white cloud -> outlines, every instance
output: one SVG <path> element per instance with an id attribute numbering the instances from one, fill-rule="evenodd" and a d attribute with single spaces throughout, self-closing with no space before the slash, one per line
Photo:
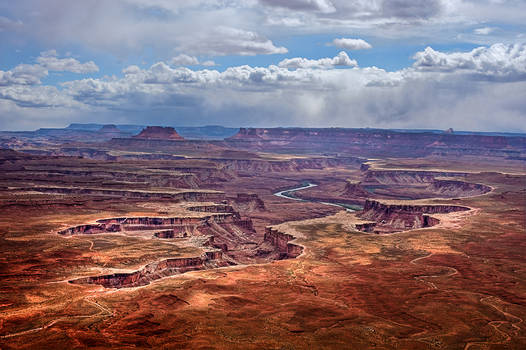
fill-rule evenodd
<path id="1" fill-rule="evenodd" d="M 236 126 L 242 125 L 279 126 L 287 125 L 310 126 L 385 127 L 496 130 L 526 130 L 523 121 L 526 109 L 523 93 L 526 88 L 526 76 L 521 69 L 524 48 L 520 45 L 498 45 L 469 52 L 443 53 L 430 49 L 416 54 L 415 67 L 393 72 L 374 67 L 346 69 L 332 69 L 339 63 L 348 61 L 348 56 L 313 60 L 299 58 L 295 61 L 263 67 L 241 66 L 231 67 L 221 71 L 210 69 L 191 70 L 185 67 L 172 67 L 161 61 L 144 70 L 135 65 L 124 68 L 122 77 L 90 78 L 65 82 L 61 89 L 37 85 L 16 85 L 0 87 L 0 122 L 7 111 L 15 110 L 20 116 L 34 109 L 69 110 L 71 119 L 77 118 L 88 110 L 96 110 L 99 119 L 105 117 L 109 121 L 121 120 L 130 123 L 215 123 Z M 500 79 L 479 79 L 494 76 Z"/>
<path id="2" fill-rule="evenodd" d="M 179 66 L 193 65 L 197 65 L 199 64 L 199 60 L 194 56 L 190 56 L 185 54 L 180 54 L 180 55 L 173 57 L 170 62 L 172 65 Z"/>
<path id="3" fill-rule="evenodd" d="M 343 51 L 336 56 L 332 58 L 324 58 L 316 60 L 312 60 L 300 57 L 293 58 L 289 59 L 285 59 L 278 63 L 279 67 L 290 68 L 312 68 L 310 69 L 319 68 L 323 68 L 325 69 L 337 67 L 337 66 L 354 67 L 358 65 L 356 60 L 351 60 L 347 54 Z"/>
<path id="4" fill-rule="evenodd" d="M 48 73 L 46 69 L 39 65 L 20 64 L 11 70 L 7 71 L 0 71 L 0 86 L 17 85 L 32 85 L 39 84 L 41 78 L 45 77 Z"/>
<path id="5" fill-rule="evenodd" d="M 41 79 L 49 75 L 49 71 L 67 71 L 77 73 L 89 73 L 98 71 L 98 67 L 91 61 L 85 63 L 81 63 L 75 59 L 71 58 L 57 58 L 56 50 L 50 50 L 41 53 L 41 54 L 36 60 L 39 64 L 21 64 L 8 71 L 4 71 L 0 70 L 0 86 L 23 85 L 36 85 L 41 83 Z"/>
<path id="6" fill-rule="evenodd" d="M 180 55 L 174 57 L 170 60 L 170 64 L 174 65 L 175 66 L 195 66 L 199 65 L 204 66 L 214 66 L 217 64 L 212 60 L 208 60 L 201 62 L 200 62 L 198 58 L 194 56 L 190 56 L 185 54 L 178 54 Z"/>
<path id="7" fill-rule="evenodd" d="M 128 75 L 137 74 L 141 72 L 141 68 L 136 65 L 132 65 L 123 69 L 122 72 L 123 74 Z"/>
<path id="8" fill-rule="evenodd" d="M 324 13 L 332 13 L 336 11 L 336 9 L 333 4 L 330 0 L 258 0 L 264 5 L 285 8 L 292 10 L 307 11 L 314 11 Z"/>
<path id="9" fill-rule="evenodd" d="M 362 39 L 342 38 L 337 38 L 332 41 L 332 45 L 342 48 L 350 50 L 354 50 L 371 49 L 372 47 L 369 43 Z"/>
<path id="10" fill-rule="evenodd" d="M 231 67 L 222 72 L 215 70 L 191 70 L 183 67 L 173 68 L 160 62 L 144 70 L 137 67 L 127 68 L 125 77 L 116 80 L 87 79 L 74 81 L 64 84 L 64 92 L 79 102 L 95 107 L 105 106 L 113 111 L 123 110 L 127 113 L 148 113 L 149 118 L 163 118 L 170 110 L 177 115 L 180 121 L 192 122 L 197 118 L 221 124 L 242 125 L 356 126 L 447 128 L 485 130 L 525 130 L 522 120 L 526 107 L 521 91 L 526 87 L 526 77 L 517 70 L 514 79 L 502 79 L 480 80 L 474 71 L 487 69 L 486 75 L 495 74 L 501 76 L 496 67 L 511 71 L 510 64 L 504 64 L 504 60 L 522 57 L 520 46 L 504 46 L 485 48 L 490 52 L 458 53 L 443 54 L 433 50 L 440 57 L 431 59 L 418 58 L 415 67 L 393 72 L 373 67 L 346 69 L 333 69 L 338 62 L 348 62 L 344 55 L 318 60 L 300 58 L 285 60 L 277 66 L 259 67 L 243 66 Z M 451 59 L 459 55 L 473 57 L 480 61 L 474 65 L 464 63 L 470 59 Z M 489 58 L 500 52 L 501 57 L 492 62 Z M 160 110 L 156 117 L 151 117 L 155 110 Z M 429 62 L 425 69 L 422 62 Z M 493 117 L 499 113 L 498 121 Z"/>
<path id="11" fill-rule="evenodd" d="M 200 63 L 202 64 L 200 65 L 209 67 L 213 66 L 217 66 L 217 64 L 212 60 L 207 60 Z"/>
<path id="12" fill-rule="evenodd" d="M 492 79 L 515 80 L 523 80 L 526 76 L 526 44 L 520 44 L 507 45 L 503 44 L 495 44 L 489 47 L 478 47 L 469 52 L 460 52 L 444 53 L 428 47 L 423 51 L 417 53 L 412 57 L 416 60 L 413 65 L 416 69 L 431 71 L 453 72 L 456 71 L 474 74 L 478 76 Z"/>
<path id="13" fill-rule="evenodd" d="M 55 50 L 45 51 L 40 53 L 42 54 L 36 60 L 41 66 L 50 71 L 65 71 L 75 73 L 79 73 L 83 74 L 95 72 L 99 70 L 98 66 L 92 61 L 82 63 L 77 60 L 73 58 L 58 58 Z"/>
<path id="14" fill-rule="evenodd" d="M 229 27 L 220 26 L 209 31 L 195 34 L 195 36 L 186 38 L 182 38 L 178 47 L 179 51 L 190 52 L 198 54 L 217 55 L 231 55 L 233 54 L 249 56 L 254 55 L 283 54 L 288 52 L 287 48 L 275 46 L 272 41 L 255 32 Z"/>
<path id="15" fill-rule="evenodd" d="M 483 28 L 478 28 L 473 31 L 475 34 L 480 35 L 487 35 L 495 31 L 495 28 L 491 27 L 481 27 Z"/>
<path id="16" fill-rule="evenodd" d="M 0 99 L 9 100 L 15 102 L 18 106 L 35 108 L 61 106 L 81 106 L 81 104 L 74 101 L 69 95 L 61 93 L 59 90 L 52 86 L 30 85 L 32 86 L 22 85 L 14 85 L 1 88 L 0 86 Z"/>

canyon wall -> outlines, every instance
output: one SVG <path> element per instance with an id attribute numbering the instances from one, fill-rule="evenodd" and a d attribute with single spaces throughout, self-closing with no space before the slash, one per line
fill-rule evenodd
<path id="1" fill-rule="evenodd" d="M 296 258 L 297 256 L 301 255 L 303 251 L 303 247 L 299 245 L 289 242 L 295 239 L 295 237 L 289 234 L 283 233 L 276 229 L 267 226 L 264 237 L 264 241 L 269 243 L 276 248 L 280 253 L 280 259 Z"/>
<path id="2" fill-rule="evenodd" d="M 46 193 L 81 195 L 109 196 L 123 198 L 148 199 L 161 199 L 170 200 L 176 202 L 182 201 L 197 202 L 205 201 L 206 202 L 221 202 L 226 198 L 224 193 L 215 191 L 197 191 L 157 192 L 137 190 L 127 190 L 103 188 L 62 187 L 55 187 L 35 186 L 37 187 L 19 188 L 16 190 L 27 191 L 34 191 Z"/>
<path id="3" fill-rule="evenodd" d="M 366 200 L 363 211 L 358 215 L 360 218 L 376 222 L 376 225 L 365 225 L 362 227 L 355 226 L 360 230 L 367 232 L 386 233 L 434 226 L 439 223 L 438 219 L 427 214 L 441 214 L 462 211 L 468 211 L 470 208 L 454 205 L 415 204 L 405 204 L 383 203 L 379 201 L 371 200 Z"/>
<path id="4" fill-rule="evenodd" d="M 241 128 L 237 134 L 225 140 L 226 144 L 232 147 L 254 150 L 287 153 L 316 153 L 330 152 L 339 153 L 343 152 L 361 156 L 372 156 L 419 157 L 431 155 L 448 156 L 473 155 L 482 156 L 517 157 L 526 154 L 526 137 L 514 137 L 436 133 L 430 132 L 409 132 L 374 129 L 312 128 Z"/>
<path id="5" fill-rule="evenodd" d="M 202 257 L 172 258 L 149 264 L 137 271 L 129 273 L 118 273 L 106 275 L 81 278 L 69 281 L 74 284 L 96 284 L 101 285 L 107 288 L 125 288 L 142 286 L 147 285 L 152 281 L 165 277 L 176 275 L 191 271 L 228 266 L 227 262 L 222 260 L 222 255 L 221 251 L 215 251 L 213 252 L 206 252 Z"/>

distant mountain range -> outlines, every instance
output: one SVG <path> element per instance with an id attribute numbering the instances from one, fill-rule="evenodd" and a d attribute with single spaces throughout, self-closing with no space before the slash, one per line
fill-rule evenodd
<path id="1" fill-rule="evenodd" d="M 177 132 L 186 139 L 223 139 L 232 136 L 238 132 L 240 128 L 232 128 L 215 125 L 209 125 L 211 126 L 192 127 L 174 126 Z M 390 129 L 368 128 L 349 128 L 348 129 L 377 131 L 379 130 L 386 131 L 386 130 L 403 133 L 430 133 L 441 134 L 445 132 L 444 130 L 430 129 Z M 526 133 L 496 132 L 459 131 L 453 131 L 454 134 L 461 135 L 474 135 L 497 136 L 502 136 L 509 137 L 518 136 L 525 137 Z M 98 131 L 105 125 L 92 123 L 88 124 L 76 123 L 71 123 L 66 129 L 93 131 Z M 127 133 L 136 134 L 140 133 L 147 125 L 119 124 L 115 126 L 123 132 Z M 294 126 L 286 129 L 296 129 Z"/>
<path id="2" fill-rule="evenodd" d="M 46 138 L 62 140 L 79 140 L 80 137 L 83 142 L 97 142 L 114 138 L 131 137 L 139 134 L 147 125 L 121 124 L 113 125 L 93 123 L 73 123 L 65 128 L 43 128 L 33 131 L 0 131 L 0 137 L 15 137 L 38 138 L 42 137 Z M 270 129 L 299 130 L 320 130 L 324 129 L 354 131 L 364 133 L 374 133 L 378 132 L 385 133 L 438 134 L 470 135 L 489 136 L 514 137 L 526 137 L 526 133 L 494 132 L 454 131 L 451 129 L 446 130 L 426 129 L 387 129 L 365 128 L 290 128 L 272 128 Z M 233 128 L 214 125 L 193 127 L 185 126 L 174 126 L 177 133 L 187 140 L 221 140 L 232 137 L 238 133 L 241 128 Z"/>
<path id="3" fill-rule="evenodd" d="M 239 128 L 231 128 L 214 125 L 207 126 L 193 127 L 176 126 L 174 127 L 179 134 L 186 139 L 222 140 L 235 134 L 239 131 Z M 98 131 L 105 125 L 92 123 L 88 124 L 72 123 L 66 129 L 72 130 L 93 131 Z M 134 135 L 138 134 L 147 127 L 145 125 L 117 124 L 116 126 L 120 131 Z"/>

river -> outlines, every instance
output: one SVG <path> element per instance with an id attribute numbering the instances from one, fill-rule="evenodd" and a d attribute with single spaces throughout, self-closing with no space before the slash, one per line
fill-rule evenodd
<path id="1" fill-rule="evenodd" d="M 301 186 L 280 191 L 273 194 L 278 197 L 290 199 L 298 201 L 307 202 L 319 203 L 327 205 L 340 207 L 350 212 L 351 212 L 363 209 L 357 205 L 353 205 L 341 203 L 332 203 L 315 200 L 307 200 L 294 196 L 294 192 L 305 189 L 318 186 L 319 185 L 309 182 L 304 182 Z"/>

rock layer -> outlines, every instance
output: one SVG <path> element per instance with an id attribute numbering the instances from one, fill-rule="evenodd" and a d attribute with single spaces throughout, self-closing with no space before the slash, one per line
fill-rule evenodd
<path id="1" fill-rule="evenodd" d="M 438 219 L 427 214 L 441 214 L 462 211 L 468 211 L 470 208 L 455 205 L 411 204 L 388 204 L 373 200 L 366 200 L 363 211 L 358 216 L 364 219 L 375 221 L 375 225 L 367 224 L 356 228 L 366 232 L 385 233 L 429 227 L 433 226 L 439 223 Z"/>
<path id="2" fill-rule="evenodd" d="M 376 129 L 313 128 L 241 128 L 238 134 L 226 139 L 227 144 L 232 147 L 254 150 L 279 152 L 284 153 L 320 153 L 329 152 L 340 153 L 344 152 L 361 156 L 382 157 L 388 156 L 403 157 L 419 157 L 431 155 L 449 156 L 470 155 L 516 157 L 526 153 L 526 143 L 524 137 L 512 137 L 481 135 L 469 135 L 423 132 L 410 132 Z"/>
<path id="3" fill-rule="evenodd" d="M 149 264 L 137 271 L 129 273 L 119 273 L 76 279 L 69 282 L 75 284 L 96 284 L 101 285 L 107 288 L 124 288 L 148 285 L 151 281 L 166 277 L 184 273 L 190 271 L 200 270 L 225 266 L 229 266 L 229 262 L 223 261 L 221 251 L 216 252 L 206 252 L 202 257 L 176 258 L 166 259 L 161 261 Z"/>
<path id="4" fill-rule="evenodd" d="M 264 241 L 269 243 L 273 246 L 277 248 L 280 254 L 279 257 L 280 261 L 282 259 L 295 258 L 302 254 L 303 250 L 303 247 L 299 245 L 289 242 L 295 239 L 295 237 L 289 234 L 284 233 L 271 227 L 267 227 L 265 232 Z"/>

